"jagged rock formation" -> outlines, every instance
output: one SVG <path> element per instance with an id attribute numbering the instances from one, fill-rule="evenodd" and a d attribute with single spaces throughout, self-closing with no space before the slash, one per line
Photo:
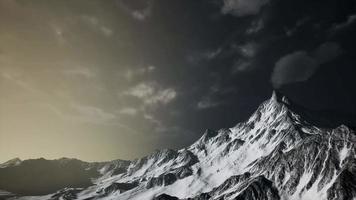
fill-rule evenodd
<path id="1" fill-rule="evenodd" d="M 356 198 L 356 136 L 354 131 L 343 125 L 336 128 L 329 128 L 317 127 L 309 123 L 291 109 L 292 106 L 287 99 L 273 94 L 272 98 L 263 103 L 247 121 L 239 124 L 232 128 L 216 131 L 208 129 L 199 140 L 187 148 L 180 150 L 161 150 L 143 158 L 130 162 L 114 162 L 92 164 L 86 165 L 88 169 L 96 169 L 99 173 L 98 177 L 94 179 L 92 186 L 72 191 L 68 189 L 63 192 L 58 192 L 51 196 L 36 197 L 42 199 L 47 199 L 70 196 L 66 199 L 107 199 L 168 200 L 172 199 L 211 200 L 231 199 L 258 200 L 352 200 Z"/>

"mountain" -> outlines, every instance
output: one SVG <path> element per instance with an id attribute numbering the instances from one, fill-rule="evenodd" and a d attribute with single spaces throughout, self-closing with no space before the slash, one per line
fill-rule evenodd
<path id="1" fill-rule="evenodd" d="M 22 159 L 17 158 L 13 158 L 15 159 L 12 159 L 4 163 L 0 164 L 0 168 L 5 168 L 15 166 L 20 165 L 22 161 L 20 160 Z"/>
<path id="2" fill-rule="evenodd" d="M 116 161 L 101 163 L 80 163 L 81 170 L 93 172 L 83 177 L 92 179 L 91 185 L 70 185 L 54 191 L 45 196 L 37 196 L 31 199 L 114 199 L 123 200 L 129 199 L 138 200 L 184 200 L 223 200 L 351 200 L 356 199 L 356 136 L 353 130 L 344 125 L 332 128 L 319 127 L 307 121 L 297 113 L 288 99 L 278 94 L 274 93 L 270 99 L 261 104 L 248 120 L 228 129 L 215 130 L 206 130 L 202 137 L 190 146 L 180 150 L 159 150 L 143 158 L 132 161 Z M 4 173 L 2 170 L 13 170 L 22 167 L 27 161 L 23 161 L 18 165 L 0 169 L 0 181 Z M 16 170 L 11 175 L 7 175 L 7 180 L 21 183 Z M 13 193 L 18 193 L 3 183 L 0 188 Z M 30 199 L 32 197 L 25 196 L 18 199 Z M 50 162 L 61 163 L 57 160 Z M 65 162 L 64 166 L 71 162 Z M 75 178 L 78 174 L 72 174 Z"/>
<path id="3" fill-rule="evenodd" d="M 93 184 L 91 179 L 100 177 L 100 172 L 106 172 L 106 170 L 110 170 L 114 174 L 124 170 L 128 165 L 129 161 L 123 161 L 119 160 L 105 163 L 88 163 L 75 159 L 63 158 L 55 160 L 48 160 L 42 158 L 38 159 L 34 159 L 22 161 L 18 159 L 14 159 L 0 165 L 0 190 L 10 191 L 13 193 L 20 195 L 43 195 L 68 187 L 87 187 Z"/>

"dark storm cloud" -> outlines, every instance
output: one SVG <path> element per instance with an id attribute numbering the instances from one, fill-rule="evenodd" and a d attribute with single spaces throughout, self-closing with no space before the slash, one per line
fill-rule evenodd
<path id="1" fill-rule="evenodd" d="M 305 51 L 297 51 L 293 53 L 287 55 L 279 59 L 276 63 L 273 71 L 271 77 L 271 81 L 275 88 L 279 88 L 283 85 L 295 82 L 302 82 L 308 80 L 317 70 L 321 65 L 330 61 L 331 61 L 341 54 L 341 47 L 336 43 L 331 42 L 327 42 L 320 45 L 312 54 L 312 55 Z"/>

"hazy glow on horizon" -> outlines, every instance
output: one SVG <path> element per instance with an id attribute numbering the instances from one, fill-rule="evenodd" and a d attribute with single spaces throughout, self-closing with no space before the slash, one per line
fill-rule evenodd
<path id="1" fill-rule="evenodd" d="M 148 153 L 156 148 L 157 142 L 165 137 L 178 137 L 160 134 L 160 130 L 166 128 L 151 114 L 159 108 L 169 104 L 179 95 L 175 88 L 168 85 L 160 85 L 158 79 L 144 80 L 155 72 L 160 70 L 154 66 L 144 63 L 133 63 L 132 60 L 137 60 L 133 52 L 137 52 L 127 20 L 143 20 L 142 18 L 136 19 L 124 13 L 114 12 L 112 7 L 105 8 L 97 1 L 85 4 L 81 1 L 71 1 L 71 5 L 62 4 L 57 0 L 46 4 L 41 1 L 19 1 L 5 0 L 0 2 L 0 119 L 0 162 L 16 157 L 23 159 L 42 157 L 48 158 L 73 157 L 89 160 L 131 159 Z"/>
<path id="2" fill-rule="evenodd" d="M 73 157 L 87 161 L 139 158 L 157 149 L 167 148 L 176 149 L 187 147 L 199 138 L 206 128 L 215 130 L 233 126 L 248 119 L 258 106 L 271 95 L 272 90 L 276 89 L 296 104 L 313 111 L 322 111 L 323 115 L 336 123 L 355 125 L 355 102 L 354 85 L 355 64 L 354 29 L 356 19 L 352 1 L 338 2 L 312 2 L 306 4 L 295 1 L 285 4 L 280 2 L 236 0 L 207 1 L 171 0 L 0 0 L 0 163 L 18 156 L 22 159 L 43 157 L 53 159 L 61 157 Z M 319 7 L 317 11 L 310 12 L 311 7 Z"/>

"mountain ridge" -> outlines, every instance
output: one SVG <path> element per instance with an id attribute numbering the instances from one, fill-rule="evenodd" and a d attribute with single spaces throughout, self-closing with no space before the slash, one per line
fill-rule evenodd
<path id="1" fill-rule="evenodd" d="M 78 189 L 64 189 L 50 195 L 37 197 L 43 199 L 53 199 L 61 197 L 68 197 L 67 199 L 196 199 L 202 200 L 213 199 L 247 199 L 256 200 L 269 199 L 273 200 L 280 199 L 304 200 L 321 199 L 333 200 L 340 199 L 352 199 L 356 197 L 356 187 L 352 177 L 356 177 L 355 147 L 356 141 L 355 131 L 344 125 L 333 128 L 318 127 L 304 119 L 290 108 L 292 104 L 288 99 L 274 91 L 272 97 L 261 104 L 248 120 L 228 129 L 212 130 L 206 130 L 202 137 L 186 148 L 178 150 L 163 149 L 136 160 L 124 162 L 117 161 L 88 165 L 86 169 L 96 169 L 99 177 L 94 177 L 92 185 Z M 23 200 L 30 197 L 22 197 Z"/>

